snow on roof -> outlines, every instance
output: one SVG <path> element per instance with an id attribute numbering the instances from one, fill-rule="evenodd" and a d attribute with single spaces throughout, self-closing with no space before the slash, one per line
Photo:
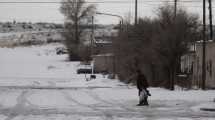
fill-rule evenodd
<path id="1" fill-rule="evenodd" d="M 98 44 L 111 44 L 113 42 L 111 41 L 98 40 L 95 40 L 95 43 Z"/>
<path id="2" fill-rule="evenodd" d="M 210 43 L 208 42 L 212 43 L 215 41 L 212 40 L 208 40 L 205 42 Z M 202 40 L 198 40 L 200 41 L 196 41 L 196 43 L 202 43 L 204 41 Z"/>
<path id="3" fill-rule="evenodd" d="M 107 57 L 115 55 L 112 53 L 106 53 L 108 54 L 103 54 L 93 55 L 93 57 L 101 57 L 106 56 Z"/>

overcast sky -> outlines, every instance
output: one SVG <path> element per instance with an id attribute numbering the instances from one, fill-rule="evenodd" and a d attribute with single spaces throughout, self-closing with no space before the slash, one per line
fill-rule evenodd
<path id="1" fill-rule="evenodd" d="M 8 3 L 1 3 L 2 2 L 40 2 L 51 1 L 55 2 L 59 2 L 62 0 L 0 0 L 0 16 L 0 21 L 10 21 L 14 20 L 18 21 L 35 22 L 52 22 L 63 23 L 64 19 L 63 15 L 59 12 L 59 10 L 60 4 L 58 3 Z M 117 14 L 123 16 L 125 16 L 130 13 L 132 17 L 133 15 L 134 17 L 134 1 L 136 0 L 85 0 L 88 1 L 92 2 L 98 1 L 96 2 L 107 1 L 125 1 L 127 2 L 118 3 L 120 2 L 112 3 L 106 3 L 108 2 L 100 3 L 96 3 L 97 9 L 97 11 L 107 13 Z M 167 1 L 173 1 L 169 3 L 172 4 L 174 0 L 137 0 L 139 1 L 138 8 L 138 16 L 144 17 L 145 16 L 152 17 L 156 15 L 156 9 Z M 182 6 L 189 11 L 192 12 L 196 13 L 200 15 L 201 18 L 202 14 L 202 0 L 179 0 L 179 4 L 180 8 Z M 96 15 L 96 23 L 103 24 L 114 24 L 119 22 L 118 18 L 114 17 L 100 15 Z M 213 7 L 215 7 L 215 2 L 213 2 Z M 215 13 L 215 8 L 213 8 L 213 12 Z M 214 16 L 213 19 L 215 18 Z"/>

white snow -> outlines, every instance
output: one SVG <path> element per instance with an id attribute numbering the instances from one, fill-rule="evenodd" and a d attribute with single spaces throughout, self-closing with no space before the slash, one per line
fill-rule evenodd
<path id="1" fill-rule="evenodd" d="M 199 90 L 180 91 L 173 91 L 165 90 L 161 88 L 151 88 L 150 90 L 152 94 L 156 94 L 155 96 L 149 97 L 153 100 L 180 100 L 193 102 L 197 102 L 202 101 L 207 102 L 212 101 L 215 97 L 214 90 L 209 90 L 205 91 Z M 166 97 L 163 97 L 164 96 Z"/>
<path id="2" fill-rule="evenodd" d="M 59 31 L 55 30 L 50 30 L 36 31 L 38 30 L 33 31 L 29 31 L 21 32 L 21 29 L 20 31 L 14 32 L 12 32 L 0 33 L 0 45 L 2 46 L 6 46 L 10 47 L 15 45 L 19 45 L 24 43 L 27 42 L 34 42 L 39 44 L 40 43 L 44 43 L 48 42 L 48 40 L 62 41 L 62 37 Z"/>
<path id="3" fill-rule="evenodd" d="M 196 106 L 192 107 L 192 110 L 196 111 L 200 111 L 202 109 L 206 109 L 204 108 L 208 109 L 212 109 L 212 113 L 213 112 L 215 111 L 215 103 L 213 102 L 205 102 L 207 103 L 202 103 Z"/>
<path id="4" fill-rule="evenodd" d="M 67 57 L 66 55 L 55 55 L 55 49 L 63 45 L 57 44 L 50 44 L 48 45 L 27 47 L 7 48 L 0 48 L 0 56 L 1 54 L 0 63 L 0 120 L 21 120 L 25 119 L 30 120 L 102 120 L 106 119 L 115 120 L 183 120 L 212 120 L 215 116 L 214 112 L 201 111 L 200 108 L 204 107 L 215 108 L 213 100 L 215 97 L 214 90 L 210 90 L 204 91 L 200 90 L 176 91 L 171 91 L 161 88 L 151 88 L 149 89 L 152 95 L 149 99 L 150 107 L 137 107 L 138 99 L 138 95 L 136 87 L 131 85 L 126 85 L 118 81 L 105 78 L 101 75 L 97 74 L 97 78 L 87 82 L 84 74 L 79 75 L 75 73 L 79 65 L 79 62 L 70 62 L 66 61 Z"/>

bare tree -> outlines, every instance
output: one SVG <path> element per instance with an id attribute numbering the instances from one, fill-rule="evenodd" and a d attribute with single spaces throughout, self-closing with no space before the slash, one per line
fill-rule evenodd
<path id="1" fill-rule="evenodd" d="M 174 6 L 165 5 L 159 9 L 158 17 L 153 19 L 146 18 L 137 20 L 139 21 L 137 25 L 132 25 L 128 23 L 123 26 L 128 28 L 119 33 L 119 37 L 114 42 L 115 49 L 115 53 L 118 63 L 117 70 L 119 77 L 123 80 L 127 79 L 135 73 L 136 69 L 142 69 L 150 80 L 150 84 L 154 86 L 164 86 L 169 88 L 173 90 L 176 73 L 179 72 L 180 64 L 180 57 L 188 51 L 188 43 L 192 42 L 196 40 L 199 32 L 199 23 L 197 15 L 190 14 L 185 11 L 181 9 L 178 9 L 176 17 L 174 14 Z"/>
<path id="2" fill-rule="evenodd" d="M 117 65 L 117 71 L 120 78 L 125 80 L 127 79 L 134 74 L 137 69 L 144 69 L 145 72 L 148 72 L 146 65 L 152 63 L 153 56 L 154 56 L 152 47 L 151 46 L 151 38 L 153 34 L 156 29 L 154 28 L 155 26 L 154 21 L 148 18 L 143 18 L 145 19 L 141 19 L 137 20 L 139 21 L 137 26 L 132 25 L 127 22 L 126 21 L 124 25 L 123 26 L 127 28 L 123 30 L 125 31 L 120 32 L 118 37 L 114 42 L 114 49 L 118 64 Z"/>
<path id="3" fill-rule="evenodd" d="M 69 52 L 69 59 L 72 60 L 78 60 L 80 57 L 78 53 L 80 53 L 79 50 L 82 43 L 83 35 L 84 37 L 83 32 L 85 31 L 86 27 L 83 27 L 88 24 L 89 24 L 92 17 L 90 17 L 94 14 L 95 6 L 93 5 L 87 5 L 85 1 L 86 0 L 62 0 L 60 10 L 63 15 L 64 13 L 65 19 L 66 17 L 65 26 L 65 31 L 63 35 L 65 38 L 65 43 L 67 48 Z"/>
<path id="4" fill-rule="evenodd" d="M 159 24 L 159 29 L 158 33 L 155 34 L 156 38 L 154 38 L 154 45 L 159 57 L 162 62 L 168 76 L 169 80 L 168 84 L 170 89 L 174 91 L 174 85 L 175 81 L 176 73 L 179 72 L 180 60 L 181 56 L 187 52 L 188 50 L 188 43 L 192 42 L 196 40 L 196 36 L 199 31 L 198 30 L 199 25 L 198 16 L 193 14 L 188 13 L 182 9 L 178 9 L 176 16 L 175 16 L 174 12 L 174 8 L 173 6 L 165 5 L 159 9 L 158 18 L 157 20 Z"/>

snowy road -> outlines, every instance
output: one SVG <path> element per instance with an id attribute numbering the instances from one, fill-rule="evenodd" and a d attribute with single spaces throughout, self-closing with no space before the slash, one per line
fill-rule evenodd
<path id="1" fill-rule="evenodd" d="M 85 75 L 77 75 L 76 70 L 79 63 L 75 62 L 69 62 L 65 61 L 66 57 L 65 55 L 58 56 L 55 54 L 55 50 L 59 45 L 52 45 L 41 46 L 10 48 L 0 48 L 0 53 L 1 57 L 0 62 L 0 120 L 214 120 L 215 116 L 215 112 L 200 111 L 201 106 L 205 104 L 215 106 L 212 101 L 215 97 L 215 91 L 212 90 L 208 91 L 195 90 L 185 91 L 170 91 L 160 88 L 151 88 L 150 91 L 152 95 L 149 100 L 150 107 L 139 107 L 135 105 L 138 103 L 137 89 L 133 86 L 128 86 L 116 80 L 112 80 L 105 78 L 101 75 L 97 75 L 97 79 L 86 82 Z"/>
<path id="2" fill-rule="evenodd" d="M 118 87 L 116 88 L 98 88 L 90 89 L 86 88 L 65 90 L 53 89 L 52 90 L 48 89 L 14 89 L 2 88 L 0 93 L 1 97 L 0 102 L 0 119 L 3 120 L 95 120 L 120 120 L 118 119 L 127 120 L 145 120 L 143 119 L 150 120 L 168 120 L 166 119 L 175 120 L 211 120 L 215 118 L 215 114 L 209 112 L 193 111 L 191 108 L 197 104 L 192 102 L 178 100 L 174 101 L 150 100 L 150 106 L 146 107 L 139 107 L 135 106 L 138 100 L 134 99 L 126 99 L 126 97 L 134 97 L 132 96 L 127 96 L 127 93 L 131 93 L 135 90 L 133 88 L 129 89 L 125 87 Z M 110 92 L 115 92 L 114 94 Z"/>

